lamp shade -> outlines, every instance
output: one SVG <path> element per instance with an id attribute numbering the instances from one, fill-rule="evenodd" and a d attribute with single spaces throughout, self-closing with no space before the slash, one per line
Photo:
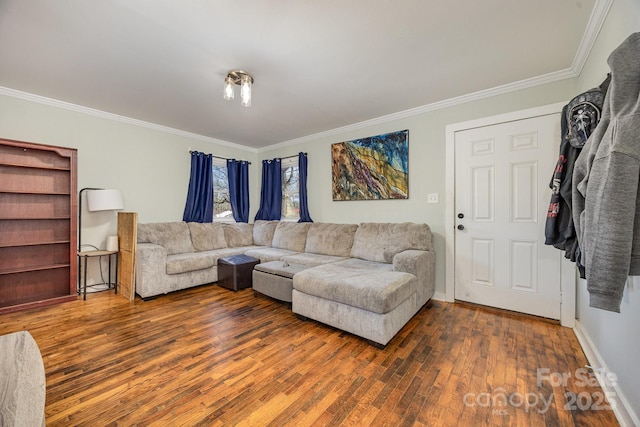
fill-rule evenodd
<path id="1" fill-rule="evenodd" d="M 99 190 L 87 190 L 87 207 L 88 211 L 120 210 L 124 209 L 122 194 L 120 190 L 106 189 Z"/>

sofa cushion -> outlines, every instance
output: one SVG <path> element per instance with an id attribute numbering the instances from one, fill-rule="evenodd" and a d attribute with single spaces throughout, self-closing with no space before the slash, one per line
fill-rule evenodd
<path id="1" fill-rule="evenodd" d="M 341 257 L 329 255 L 310 253 L 307 252 L 303 253 L 299 253 L 292 255 L 283 256 L 281 259 L 289 263 L 298 264 L 309 266 L 314 266 L 337 262 L 342 261 L 348 259 L 345 257 Z"/>
<path id="2" fill-rule="evenodd" d="M 196 251 L 203 251 L 219 249 L 227 247 L 223 228 L 221 223 L 205 223 L 189 222 L 188 225 L 191 237 L 192 243 Z"/>
<path id="3" fill-rule="evenodd" d="M 408 249 L 421 250 L 432 250 L 431 233 L 428 225 L 424 224 L 408 223 L 363 223 L 359 225 L 355 235 L 351 253 L 352 257 L 378 262 L 391 263 L 394 256 L 398 253 Z"/>
<path id="4" fill-rule="evenodd" d="M 281 221 L 277 226 L 273 237 L 272 246 L 275 248 L 285 249 L 297 252 L 304 252 L 305 248 L 307 233 L 312 223 L 305 223 L 285 222 Z"/>
<path id="5" fill-rule="evenodd" d="M 298 273 L 311 267 L 307 265 L 293 264 L 285 263 L 281 261 L 270 261 L 272 262 L 260 263 L 254 267 L 254 271 L 258 271 L 275 275 L 287 278 L 292 279 L 294 275 Z"/>
<path id="6" fill-rule="evenodd" d="M 369 261 L 361 259 L 355 258 L 350 258 L 346 260 L 339 262 L 338 266 L 342 268 L 346 268 L 354 270 L 358 270 L 370 272 L 380 272 L 393 271 L 394 269 L 392 264 Z"/>
<path id="7" fill-rule="evenodd" d="M 191 252 L 195 250 L 191 241 L 191 237 L 188 226 L 186 222 L 168 222 L 164 223 L 156 223 L 138 224 L 138 243 L 152 243 L 164 247 L 167 251 L 168 255 Z"/>
<path id="8" fill-rule="evenodd" d="M 226 242 L 228 247 L 248 246 L 253 245 L 253 225 L 246 223 L 222 223 Z"/>
<path id="9" fill-rule="evenodd" d="M 256 245 L 267 246 L 271 246 L 274 234 L 279 221 L 274 221 L 256 220 L 253 225 L 253 243 Z"/>
<path id="10" fill-rule="evenodd" d="M 344 257 L 350 256 L 355 234 L 358 226 L 353 224 L 313 223 L 308 230 L 305 248 L 305 252 Z"/>
<path id="11" fill-rule="evenodd" d="M 194 252 L 192 253 L 176 254 L 167 256 L 166 265 L 166 270 L 167 274 L 176 274 L 209 268 L 214 266 L 217 260 L 216 257 L 206 253 L 200 252 Z"/>
<path id="12" fill-rule="evenodd" d="M 408 273 L 392 271 L 369 271 L 358 268 L 350 268 L 340 263 L 334 263 L 304 270 L 296 274 L 293 278 L 293 288 L 299 292 L 381 314 L 388 313 L 397 307 L 415 293 L 417 288 L 417 278 L 413 275 Z"/>
<path id="13" fill-rule="evenodd" d="M 260 248 L 249 249 L 244 252 L 246 255 L 254 257 L 259 259 L 263 262 L 276 261 L 281 260 L 284 256 L 297 254 L 298 252 L 293 251 L 285 249 L 264 247 Z"/>
<path id="14" fill-rule="evenodd" d="M 224 248 L 201 252 L 208 255 L 212 257 L 214 264 L 217 264 L 218 259 L 233 256 L 245 254 L 246 251 L 251 249 L 260 248 L 256 246 L 242 246 L 244 247 L 228 248 Z"/>

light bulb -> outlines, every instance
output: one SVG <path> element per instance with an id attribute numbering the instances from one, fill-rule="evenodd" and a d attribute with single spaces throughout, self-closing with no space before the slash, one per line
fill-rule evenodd
<path id="1" fill-rule="evenodd" d="M 241 105 L 247 107 L 251 106 L 251 81 L 250 76 L 244 75 L 241 80 Z"/>
<path id="2" fill-rule="evenodd" d="M 224 94 L 224 96 L 223 96 L 225 100 L 229 100 L 234 99 L 234 84 L 232 78 L 228 75 L 225 79 Z"/>

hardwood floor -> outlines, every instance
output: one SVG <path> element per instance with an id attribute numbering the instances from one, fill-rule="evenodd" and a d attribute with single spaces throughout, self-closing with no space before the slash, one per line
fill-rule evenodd
<path id="1" fill-rule="evenodd" d="M 167 425 L 267 425 L 326 426 L 330 425 L 555 426 L 617 425 L 613 412 L 597 399 L 603 391 L 575 374 L 588 363 L 572 330 L 547 322 L 506 312 L 434 301 L 420 311 L 382 351 L 361 339 L 312 321 L 302 322 L 283 304 L 262 296 L 254 297 L 251 288 L 236 293 L 211 285 L 165 295 L 149 302 L 129 301 L 111 292 L 88 295 L 86 301 L 79 300 L 55 306 L 0 316 L 0 334 L 29 329 L 42 350 L 47 378 L 46 416 L 48 426 Z M 563 409 L 568 403 L 574 410 Z"/>

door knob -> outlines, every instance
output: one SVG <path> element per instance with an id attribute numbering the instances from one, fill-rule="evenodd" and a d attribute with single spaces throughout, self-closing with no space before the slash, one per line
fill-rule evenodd
<path id="1" fill-rule="evenodd" d="M 457 226 L 457 229 L 462 231 L 465 228 L 464 225 L 460 224 Z"/>
<path id="2" fill-rule="evenodd" d="M 464 214 L 462 213 L 458 213 L 457 217 L 461 219 L 465 218 L 464 217 Z"/>

